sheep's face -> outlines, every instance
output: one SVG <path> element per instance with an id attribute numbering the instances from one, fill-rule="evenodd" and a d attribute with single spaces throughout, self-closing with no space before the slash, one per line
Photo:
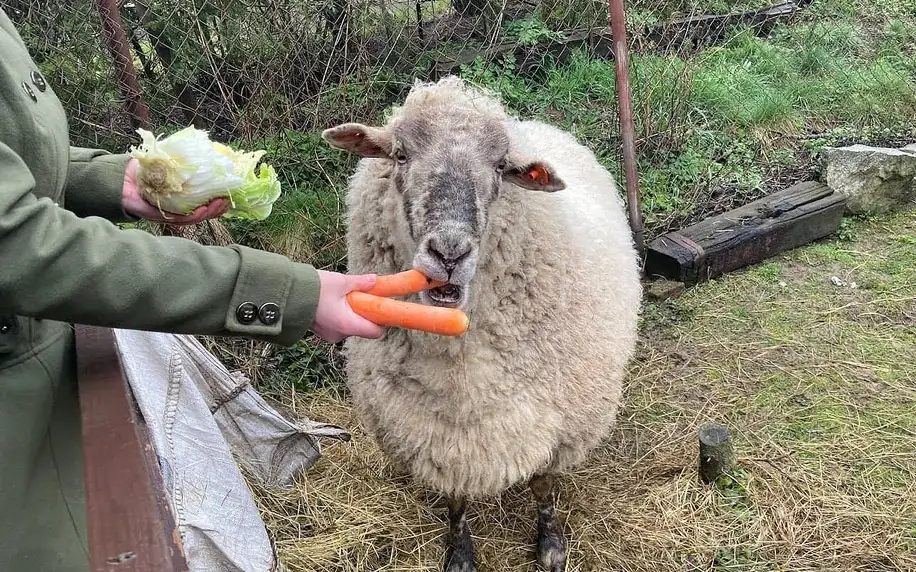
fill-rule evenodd
<path id="1" fill-rule="evenodd" d="M 557 191 L 565 186 L 549 166 L 541 162 L 522 159 L 512 148 L 510 135 L 504 122 L 479 113 L 442 106 L 404 115 L 393 125 L 381 129 L 347 123 L 324 132 L 324 138 L 331 144 L 365 157 L 384 158 L 392 162 L 392 183 L 400 199 L 408 234 L 415 245 L 411 265 L 432 279 L 447 282 L 447 285 L 421 293 L 421 301 L 430 305 L 465 308 L 468 302 L 468 286 L 475 276 L 491 204 L 499 197 L 504 181 L 530 190 Z"/>

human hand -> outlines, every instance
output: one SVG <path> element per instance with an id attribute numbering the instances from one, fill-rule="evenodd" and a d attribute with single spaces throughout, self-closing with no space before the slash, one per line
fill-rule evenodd
<path id="1" fill-rule="evenodd" d="M 352 291 L 365 291 L 371 289 L 376 283 L 376 274 L 355 276 L 319 270 L 320 294 L 316 315 L 311 330 L 327 342 L 338 343 L 351 336 L 356 336 L 372 339 L 379 339 L 384 333 L 384 328 L 365 319 L 353 312 L 345 296 Z"/>
<path id="2" fill-rule="evenodd" d="M 175 225 L 189 225 L 220 217 L 229 209 L 230 203 L 227 199 L 219 198 L 197 208 L 188 215 L 182 215 L 170 213 L 163 213 L 157 206 L 150 203 L 142 197 L 137 187 L 136 178 L 137 169 L 139 164 L 136 159 L 131 158 L 125 170 L 124 181 L 122 192 L 122 202 L 123 208 L 129 215 L 154 222 Z"/>

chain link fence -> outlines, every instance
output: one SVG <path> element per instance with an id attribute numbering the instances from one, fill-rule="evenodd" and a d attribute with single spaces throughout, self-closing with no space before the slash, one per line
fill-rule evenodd
<path id="1" fill-rule="evenodd" d="M 339 192 L 352 163 L 325 149 L 316 133 L 342 121 L 378 121 L 388 106 L 402 99 L 413 82 L 453 72 L 498 91 L 513 111 L 559 123 L 584 140 L 624 185 L 612 39 L 605 0 L 119 0 L 48 3 L 35 0 L 0 0 L 68 109 L 73 143 L 122 150 L 136 141 L 134 130 L 139 121 L 158 133 L 192 124 L 209 130 L 216 139 L 266 149 L 290 188 L 315 193 L 311 199 L 288 192 L 286 216 L 275 222 L 289 232 L 301 232 L 291 217 L 317 232 L 306 249 L 292 255 L 317 256 L 329 264 L 340 260 L 339 251 L 329 258 L 320 233 L 333 242 L 339 231 Z M 642 206 L 650 239 L 655 234 L 722 211 L 814 174 L 810 142 L 905 140 L 916 117 L 916 0 L 786 0 L 772 5 L 765 0 L 637 0 L 626 5 L 630 72 Z M 264 228 L 235 228 L 267 249 L 293 248 L 292 237 L 264 235 Z M 125 40 L 121 64 L 111 45 L 120 26 Z M 295 209 L 315 216 L 309 226 L 293 214 Z M 120 19 L 103 26 L 106 11 Z M 321 192 L 334 189 L 333 202 Z"/>
<path id="2" fill-rule="evenodd" d="M 375 119 L 386 106 L 404 95 L 414 78 L 430 78 L 473 65 L 478 56 L 486 59 L 563 35 L 552 30 L 572 30 L 577 36 L 606 27 L 607 4 L 591 0 L 529 1 L 496 3 L 489 0 L 326 0 L 321 2 L 201 0 L 130 0 L 121 2 L 118 9 L 144 102 L 149 109 L 149 124 L 159 131 L 192 124 L 209 129 L 217 139 L 257 142 L 291 130 L 307 132 L 355 117 Z M 94 3 L 68 2 L 56 4 L 16 0 L 3 0 L 2 5 L 18 27 L 37 60 L 48 72 L 71 115 L 73 140 L 80 144 L 125 146 L 132 138 L 132 125 L 117 84 L 98 9 Z M 531 74 L 545 56 L 534 47 L 521 55 L 520 71 Z M 552 49 L 551 57 L 567 57 L 566 50 Z"/>

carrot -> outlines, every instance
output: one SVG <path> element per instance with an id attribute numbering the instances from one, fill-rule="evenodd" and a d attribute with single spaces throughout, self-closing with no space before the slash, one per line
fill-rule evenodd
<path id="1" fill-rule="evenodd" d="M 366 319 L 384 327 L 397 327 L 417 330 L 440 335 L 459 336 L 465 333 L 469 326 L 469 317 L 463 312 L 456 309 L 437 307 L 395 300 L 370 294 L 366 292 L 354 291 L 347 294 L 347 299 L 353 311 Z"/>
<path id="2" fill-rule="evenodd" d="M 365 292 L 373 295 L 383 297 L 389 297 L 404 296 L 422 291 L 428 289 L 445 285 L 445 283 L 431 280 L 418 270 L 412 269 L 406 271 L 390 275 L 379 275 L 373 288 Z"/>

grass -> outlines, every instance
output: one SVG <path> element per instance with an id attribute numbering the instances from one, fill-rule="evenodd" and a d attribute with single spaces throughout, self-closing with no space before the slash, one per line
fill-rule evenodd
<path id="1" fill-rule="evenodd" d="M 724 211 L 818 174 L 818 152 L 826 145 L 854 142 L 896 146 L 916 136 L 916 10 L 908 11 L 912 0 L 882 0 L 876 3 L 852 0 L 836 3 L 816 0 L 795 24 L 776 26 L 770 38 L 757 38 L 747 32 L 738 33 L 721 46 L 706 49 L 693 56 L 631 54 L 631 83 L 636 123 L 642 209 L 650 237 Z M 342 268 L 342 195 L 354 158 L 328 148 L 315 133 L 289 132 L 245 144 L 265 146 L 287 185 L 274 217 L 264 223 L 237 225 L 231 230 L 243 241 L 327 268 Z M 532 77 L 520 76 L 513 60 L 467 66 L 461 73 L 466 79 L 497 91 L 511 110 L 524 116 L 547 120 L 573 132 L 622 180 L 614 66 L 578 53 L 563 67 L 549 64 Z M 411 82 L 386 71 L 350 81 L 323 94 L 313 111 L 324 118 L 326 126 L 345 121 L 379 122 L 383 108 L 401 98 Z M 552 33 L 538 17 L 505 24 L 512 37 L 538 38 Z"/>
<path id="2" fill-rule="evenodd" d="M 633 571 L 916 570 L 916 455 L 916 372 L 916 210 L 880 218 L 847 220 L 840 234 L 692 289 L 677 299 L 646 306 L 639 353 L 631 368 L 617 429 L 585 465 L 563 479 L 560 503 L 570 531 L 570 572 L 625 569 Z M 353 442 L 328 446 L 321 461 L 290 491 L 256 491 L 268 527 L 282 557 L 293 571 L 438 571 L 445 532 L 441 500 L 394 471 L 354 417 L 345 393 L 332 383 L 307 395 L 285 393 L 284 402 L 296 412 L 353 429 Z M 532 571 L 533 505 L 526 488 L 517 486 L 496 502 L 474 505 L 471 520 L 482 570 Z M 726 423 L 737 444 L 740 468 L 733 478 L 717 487 L 703 486 L 696 477 L 697 429 L 707 419 Z M 832 275 L 857 288 L 833 285 Z"/>

